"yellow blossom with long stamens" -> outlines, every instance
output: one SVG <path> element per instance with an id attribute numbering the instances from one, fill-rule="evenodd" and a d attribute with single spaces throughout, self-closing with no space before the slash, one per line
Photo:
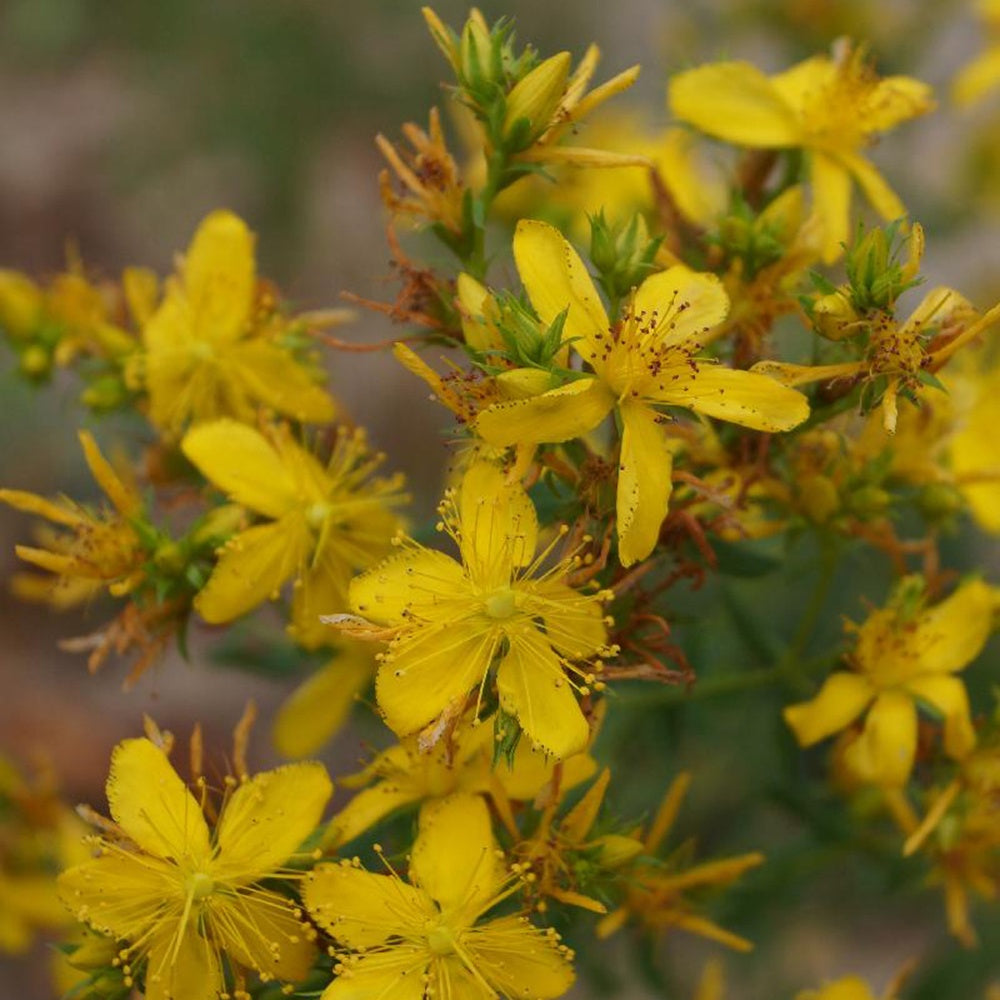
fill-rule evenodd
<path id="1" fill-rule="evenodd" d="M 363 621 L 340 615 L 341 627 L 362 637 L 371 633 L 391 640 L 376 677 L 376 697 L 386 722 L 402 737 L 418 731 L 443 716 L 458 717 L 471 691 L 478 691 L 477 710 L 494 666 L 501 708 L 515 717 L 530 741 L 561 760 L 585 748 L 590 728 L 573 692 L 599 683 L 597 658 L 611 654 L 602 607 L 606 594 L 577 591 L 567 581 L 567 575 L 579 566 L 579 557 L 572 555 L 544 569 L 555 542 L 537 552 L 538 521 L 532 502 L 518 483 L 508 484 L 500 467 L 477 461 L 466 471 L 458 492 L 450 491 L 442 507 L 442 529 L 448 531 L 460 547 L 461 562 L 404 538 L 401 552 L 351 582 L 350 607 Z"/>
<path id="2" fill-rule="evenodd" d="M 748 62 L 726 62 L 706 65 L 675 75 L 669 83 L 669 104 L 674 115 L 716 138 L 752 148 L 774 149 L 799 148 L 808 153 L 814 208 L 823 221 L 823 257 L 829 263 L 837 258 L 850 233 L 851 182 L 856 181 L 879 214 L 888 221 L 906 215 L 902 202 L 862 152 L 879 134 L 933 109 L 934 103 L 929 86 L 905 75 L 880 78 L 868 62 L 864 49 L 844 46 L 831 57 L 816 56 L 770 78 Z"/>
<path id="3" fill-rule="evenodd" d="M 521 221 L 514 238 L 514 253 L 520 277 L 543 324 L 549 325 L 565 312 L 563 335 L 593 370 L 563 385 L 532 397 L 491 405 L 479 415 L 475 428 L 486 441 L 499 446 L 563 441 L 583 435 L 616 410 L 623 426 L 617 492 L 617 525 L 620 560 L 626 567 L 648 556 L 656 544 L 672 490 L 672 454 L 661 425 L 666 419 L 658 408 L 675 406 L 765 432 L 785 431 L 806 420 L 809 410 L 805 397 L 758 373 L 733 370 L 698 356 L 702 337 L 724 320 L 730 303 L 718 278 L 677 266 L 649 277 L 634 292 L 621 319 L 612 325 L 582 261 L 558 230 L 542 222 Z"/>
<path id="4" fill-rule="evenodd" d="M 113 506 L 113 511 L 96 513 L 65 498 L 54 501 L 20 490 L 0 489 L 0 501 L 22 511 L 42 516 L 58 528 L 45 548 L 17 545 L 15 550 L 20 559 L 50 574 L 44 578 L 34 574 L 20 585 L 58 607 L 79 602 L 105 588 L 114 596 L 122 596 L 131 592 L 144 578 L 143 565 L 148 557 L 134 523 L 142 509 L 142 500 L 134 486 L 125 482 L 101 453 L 92 435 L 82 430 L 79 437 L 89 469 Z"/>
<path id="5" fill-rule="evenodd" d="M 212 575 L 195 600 L 195 609 L 210 623 L 222 623 L 242 615 L 276 593 L 291 577 L 296 577 L 292 630 L 297 640 L 308 646 L 322 645 L 329 633 L 320 625 L 320 615 L 345 604 L 350 577 L 385 554 L 399 523 L 391 507 L 403 500 L 400 477 L 377 479 L 372 474 L 383 458 L 368 451 L 363 432 L 340 430 L 330 457 L 325 464 L 294 440 L 287 428 L 275 428 L 268 435 L 232 420 L 220 420 L 193 428 L 182 441 L 182 451 L 212 484 L 225 491 L 232 499 L 266 520 L 237 533 L 224 547 Z"/>
<path id="6" fill-rule="evenodd" d="M 409 884 L 393 873 L 382 875 L 364 871 L 349 862 L 319 866 L 307 879 L 303 896 L 311 917 L 347 951 L 334 950 L 336 979 L 323 992 L 321 1000 L 356 1000 L 361 997 L 414 1000 L 432 996 L 439 1000 L 492 1000 L 527 996 L 540 1000 L 562 996 L 574 982 L 571 954 L 559 941 L 554 931 L 543 932 L 518 915 L 488 917 L 489 911 L 518 891 L 518 878 L 505 875 L 500 865 L 487 808 L 480 797 L 457 796 L 439 803 L 422 813 L 419 832 L 411 856 Z"/>
<path id="7" fill-rule="evenodd" d="M 680 929 L 720 943 L 739 951 L 750 951 L 753 946 L 750 941 L 725 929 L 699 912 L 697 902 L 688 896 L 706 888 L 731 885 L 747 871 L 763 863 L 764 855 L 755 852 L 679 868 L 668 857 L 664 863 L 651 863 L 673 825 L 691 782 L 691 775 L 685 772 L 678 775 L 668 790 L 648 830 L 635 836 L 641 840 L 643 851 L 626 873 L 628 877 L 625 898 L 619 907 L 601 919 L 596 930 L 599 938 L 607 937 L 619 930 L 632 917 L 651 930 Z M 683 866 L 685 853 L 682 847 L 677 853 Z"/>
<path id="8" fill-rule="evenodd" d="M 281 322 L 275 323 L 273 309 L 261 323 L 254 255 L 254 237 L 243 221 L 230 212 L 219 210 L 206 217 L 199 227 L 175 277 L 169 282 L 162 302 L 142 329 L 144 352 L 136 368 L 149 395 L 149 417 L 156 426 L 173 438 L 181 434 L 187 425 L 226 416 L 253 423 L 261 406 L 302 422 L 326 422 L 334 418 L 334 401 L 295 356 L 280 343 Z"/>
<path id="9" fill-rule="evenodd" d="M 508 826 L 514 828 L 508 801 L 529 801 L 536 798 L 553 778 L 556 767 L 561 766 L 560 787 L 568 790 L 594 773 L 597 764 L 587 753 L 577 754 L 560 763 L 532 749 L 527 741 L 519 741 L 509 766 L 503 762 L 494 767 L 493 757 L 495 737 L 491 719 L 478 724 L 472 716 L 460 721 L 448 735 L 425 753 L 421 750 L 419 737 L 412 736 L 381 752 L 360 773 L 339 780 L 342 787 L 360 789 L 353 799 L 331 819 L 324 841 L 328 846 L 347 843 L 395 811 L 419 803 L 422 809 L 431 803 L 455 794 L 485 795 L 489 797 Z"/>
<path id="10" fill-rule="evenodd" d="M 944 719 L 944 747 L 949 756 L 960 760 L 976 744 L 965 687 L 955 675 L 978 656 L 992 631 L 995 600 L 992 588 L 980 580 L 970 580 L 938 604 L 922 608 L 922 585 L 917 578 L 906 579 L 891 606 L 875 610 L 857 630 L 857 642 L 850 660 L 850 670 L 831 673 L 814 699 L 785 708 L 784 717 L 801 746 L 810 746 L 848 727 L 867 710 L 863 732 L 844 750 L 844 762 L 863 781 L 889 787 L 903 786 L 911 773 L 917 749 L 917 701 L 927 704 Z"/>
<path id="11" fill-rule="evenodd" d="M 147 738 L 123 740 L 113 753 L 106 793 L 116 827 L 106 823 L 102 835 L 95 838 L 96 857 L 64 872 L 58 880 L 62 897 L 81 922 L 124 943 L 120 956 L 129 986 L 144 974 L 146 1000 L 209 1000 L 226 995 L 224 964 L 255 971 L 262 980 L 299 981 L 306 976 L 317 953 L 309 929 L 301 920 L 291 899 L 259 883 L 291 874 L 283 868 L 315 828 L 333 789 L 324 767 L 316 762 L 290 765 L 243 780 L 228 795 L 213 833 L 209 828 L 198 801 L 176 773 L 163 750 Z"/>

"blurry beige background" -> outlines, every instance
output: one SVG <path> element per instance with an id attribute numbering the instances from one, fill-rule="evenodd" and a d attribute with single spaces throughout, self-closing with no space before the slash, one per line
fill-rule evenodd
<path id="1" fill-rule="evenodd" d="M 4 0 L 0 5 L 0 265 L 44 276 L 62 267 L 70 238 L 93 270 L 114 275 L 124 264 L 143 263 L 165 273 L 203 215 L 215 206 L 233 207 L 259 232 L 260 267 L 302 308 L 335 305 L 343 288 L 388 301 L 395 296 L 375 178 L 381 163 L 371 140 L 378 131 L 394 138 L 405 120 L 425 121 L 447 67 L 424 30 L 418 3 L 399 0 L 91 0 Z M 487 17 L 514 14 L 520 39 L 533 41 L 544 54 L 566 47 L 578 55 L 592 39 L 605 51 L 599 79 L 640 61 L 644 76 L 622 106 L 641 101 L 665 122 L 664 85 L 667 73 L 712 57 L 747 57 L 774 71 L 825 46 L 840 33 L 869 38 L 883 70 L 912 73 L 942 87 L 977 42 L 977 28 L 962 4 L 715 0 L 706 4 L 640 0 L 533 3 L 483 4 Z M 205 664 L 196 625 L 190 665 L 171 656 L 128 694 L 120 692 L 124 666 L 110 662 L 98 677 L 88 677 L 82 659 L 57 651 L 56 641 L 94 628 L 100 621 L 21 606 L 4 594 L 0 596 L 0 752 L 26 761 L 43 754 L 54 762 L 70 799 L 103 807 L 102 786 L 111 745 L 138 730 L 143 711 L 183 736 L 197 717 L 207 725 L 207 743 L 221 749 L 248 696 L 256 698 L 263 714 L 254 753 L 258 765 L 270 762 L 266 731 L 271 712 L 288 687 Z M 907 202 L 932 230 L 928 269 L 937 280 L 955 281 L 981 305 L 998 284 L 997 190 L 981 184 L 975 197 L 954 195 L 963 176 L 992 174 L 990 108 L 965 119 L 950 111 L 903 129 L 877 157 Z M 446 457 L 436 435 L 450 420 L 419 385 L 384 355 L 335 355 L 330 360 L 334 389 L 413 484 L 419 513 L 429 511 Z M 82 467 L 75 435 L 80 418 L 71 377 L 32 392 L 13 375 L 10 355 L 0 347 L 0 484 L 91 499 L 95 490 Z M 0 1000 L 49 997 L 39 954 L 32 960 L 0 960 Z M 837 941 L 821 946 L 801 927 L 784 940 L 806 976 L 832 973 Z M 880 941 L 873 975 L 884 981 L 922 933 L 897 922 L 894 942 Z M 15 570 L 13 544 L 29 537 L 29 519 L 0 509 L 0 576 Z M 362 341 L 389 338 L 394 328 L 378 315 L 364 315 L 344 336 Z M 342 734 L 329 759 L 354 760 L 361 750 L 357 733 Z M 452 25 L 462 23 L 465 5 L 448 0 L 436 8 Z M 109 421 L 92 423 L 100 440 L 111 445 L 121 428 Z M 977 159 L 965 150 L 967 142 L 980 143 Z"/>

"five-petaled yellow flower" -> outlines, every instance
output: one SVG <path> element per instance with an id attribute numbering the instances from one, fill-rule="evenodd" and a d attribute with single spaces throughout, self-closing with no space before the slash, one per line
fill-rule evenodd
<path id="1" fill-rule="evenodd" d="M 700 337 L 724 320 L 730 302 L 718 278 L 679 265 L 651 276 L 634 292 L 622 318 L 612 325 L 581 259 L 557 229 L 538 221 L 521 221 L 514 238 L 514 255 L 521 278 L 541 322 L 547 326 L 566 311 L 563 334 L 593 370 L 568 383 L 531 397 L 494 404 L 480 413 L 475 428 L 486 441 L 497 446 L 564 441 L 593 430 L 614 409 L 623 425 L 617 493 L 617 525 L 620 560 L 626 567 L 648 556 L 656 544 L 672 490 L 672 453 L 660 424 L 665 420 L 658 407 L 676 406 L 766 432 L 789 430 L 805 420 L 810 410 L 804 396 L 761 374 L 734 370 L 697 357 Z"/>
<path id="2" fill-rule="evenodd" d="M 359 1000 L 363 998 L 394 1000 L 492 1000 L 525 996 L 540 1000 L 562 996 L 571 987 L 574 977 L 569 953 L 552 931 L 544 932 L 516 914 L 483 919 L 496 905 L 517 891 L 517 879 L 505 876 L 498 859 L 486 803 L 478 797 L 457 796 L 434 805 L 422 814 L 418 836 L 411 855 L 409 885 L 393 873 L 383 875 L 363 871 L 349 862 L 319 866 L 308 878 L 304 891 L 305 904 L 314 920 L 351 953 L 337 955 L 336 978 L 323 993 L 322 1000 Z"/>
<path id="3" fill-rule="evenodd" d="M 390 507 L 403 499 L 399 477 L 380 479 L 371 477 L 382 457 L 368 452 L 363 432 L 340 430 L 330 458 L 325 464 L 295 441 L 287 428 L 276 428 L 268 435 L 232 420 L 218 420 L 192 429 L 182 441 L 182 450 L 208 480 L 240 504 L 267 520 L 239 532 L 225 545 L 210 579 L 195 599 L 195 607 L 206 621 L 221 624 L 245 613 L 273 595 L 293 576 L 297 578 L 294 598 L 292 632 L 306 646 L 322 645 L 329 633 L 321 625 L 319 615 L 344 606 L 351 575 L 371 565 L 388 551 L 399 522 Z"/>
<path id="4" fill-rule="evenodd" d="M 538 520 L 530 499 L 519 484 L 508 484 L 501 468 L 479 461 L 466 472 L 457 496 L 450 492 L 441 509 L 444 527 L 460 546 L 461 561 L 404 539 L 404 550 L 351 582 L 350 609 L 367 620 L 359 624 L 348 616 L 337 623 L 346 629 L 371 634 L 370 622 L 389 627 L 378 635 L 392 638 L 375 681 L 378 704 L 388 724 L 402 737 L 416 732 L 443 715 L 456 719 L 472 690 L 478 690 L 477 711 L 494 662 L 501 708 L 515 716 L 532 743 L 561 760 L 585 748 L 590 728 L 574 694 L 574 687 L 594 684 L 600 666 L 575 667 L 570 663 L 610 654 L 602 605 L 605 594 L 579 592 L 566 582 L 566 575 L 578 565 L 573 555 L 543 570 L 552 545 L 537 553 Z"/>
<path id="5" fill-rule="evenodd" d="M 178 275 L 169 282 L 164 300 L 143 328 L 142 376 L 149 395 L 149 417 L 166 434 L 175 438 L 190 424 L 225 416 L 252 423 L 261 406 L 302 422 L 327 422 L 334 417 L 334 402 L 313 376 L 279 340 L 285 324 L 272 309 L 260 308 L 254 257 L 254 237 L 244 222 L 232 213 L 219 209 L 203 219 L 180 266 Z"/>
<path id="6" fill-rule="evenodd" d="M 315 828 L 333 789 L 324 767 L 317 763 L 295 764 L 260 774 L 239 784 L 226 800 L 213 835 L 198 802 L 169 763 L 165 753 L 148 739 L 127 739 L 114 748 L 107 788 L 109 805 L 118 829 L 114 837 L 109 825 L 97 842 L 97 857 L 64 872 L 58 880 L 63 899 L 82 923 L 125 943 L 122 957 L 129 986 L 145 958 L 145 1000 L 210 1000 L 226 992 L 224 965 L 254 970 L 263 980 L 301 980 L 308 974 L 317 953 L 307 926 L 296 916 L 294 902 L 260 882 L 283 875 L 283 867 Z"/>
<path id="7" fill-rule="evenodd" d="M 748 62 L 727 62 L 705 65 L 676 75 L 669 84 L 669 102 L 673 114 L 713 137 L 752 148 L 801 148 L 808 154 L 814 206 L 824 225 L 823 256 L 828 263 L 836 259 L 849 235 L 851 184 L 856 181 L 879 214 L 888 221 L 906 215 L 903 203 L 861 151 L 879 134 L 933 109 L 934 103 L 929 86 L 905 75 L 880 78 L 868 62 L 864 50 L 844 47 L 833 56 L 814 56 L 770 78 Z"/>
<path id="8" fill-rule="evenodd" d="M 868 709 L 863 731 L 844 751 L 845 764 L 863 781 L 890 787 L 904 785 L 912 770 L 917 746 L 917 700 L 927 704 L 944 718 L 944 748 L 949 755 L 960 760 L 976 743 L 965 686 L 954 675 L 978 657 L 992 630 L 995 599 L 991 587 L 979 580 L 968 581 L 942 602 L 924 609 L 914 605 L 917 584 L 912 578 L 902 583 L 899 596 L 890 606 L 873 612 L 857 630 L 857 643 L 850 660 L 850 670 L 832 673 L 813 700 L 787 707 L 783 714 L 801 746 L 810 746 L 849 726 Z"/>

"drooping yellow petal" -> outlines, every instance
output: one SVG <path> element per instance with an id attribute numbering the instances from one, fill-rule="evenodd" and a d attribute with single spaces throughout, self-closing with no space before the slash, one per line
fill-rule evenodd
<path id="1" fill-rule="evenodd" d="M 254 526 L 239 534 L 225 546 L 213 573 L 194 601 L 195 608 L 208 623 L 217 624 L 229 621 L 251 610 L 274 595 L 305 561 L 311 542 L 308 526 L 299 512 L 294 512 L 273 523 Z"/>
<path id="2" fill-rule="evenodd" d="M 208 828 L 199 805 L 169 762 L 165 753 L 146 738 L 122 740 L 114 749 L 106 789 L 111 814 L 132 840 L 148 853 L 160 858 L 170 858 L 178 862 L 185 858 L 204 859 L 210 852 Z"/>
<path id="3" fill-rule="evenodd" d="M 567 311 L 563 334 L 564 339 L 579 338 L 591 342 L 595 333 L 607 334 L 609 322 L 598 293 L 579 255 L 556 228 L 546 223 L 534 220 L 521 220 L 517 226 L 513 242 L 513 250 L 517 269 L 532 304 L 544 325 L 549 326 L 563 311 Z"/>
<path id="4" fill-rule="evenodd" d="M 234 345 L 227 354 L 226 361 L 229 377 L 240 383 L 249 395 L 280 413 L 304 423 L 327 423 L 336 417 L 336 406 L 331 396 L 315 381 L 307 370 L 289 353 L 276 345 L 260 339 L 253 339 Z"/>
<path id="5" fill-rule="evenodd" d="M 346 719 L 354 703 L 374 677 L 375 663 L 370 644 L 345 641 L 328 664 L 306 679 L 289 697 L 279 709 L 271 735 L 278 752 L 287 757 L 302 757 L 315 753 L 332 737 Z"/>
<path id="6" fill-rule="evenodd" d="M 150 949 L 146 977 L 145 1000 L 215 1000 L 223 985 L 222 974 L 214 947 L 195 930 L 195 925 L 192 921 L 180 934 L 180 943 L 176 944 L 174 934 L 159 932 Z"/>
<path id="7" fill-rule="evenodd" d="M 944 716 L 944 743 L 946 752 L 954 759 L 963 759 L 975 745 L 976 737 L 972 722 L 969 702 L 965 687 L 961 681 L 954 677 L 937 675 L 914 678 L 906 684 L 906 690 L 925 701 Z"/>
<path id="8" fill-rule="evenodd" d="M 726 62 L 706 65 L 678 74 L 669 81 L 668 98 L 672 113 L 678 118 L 694 125 L 705 133 L 724 140 L 753 148 L 769 148 L 794 146 L 802 143 L 802 133 L 794 112 L 768 77 L 751 64 L 742 62 Z"/>
<path id="9" fill-rule="evenodd" d="M 247 425 L 228 418 L 198 425 L 186 434 L 181 445 L 184 454 L 208 480 L 240 504 L 267 517 L 278 518 L 293 508 L 298 498 L 295 483 L 280 455 L 262 433 Z"/>
<path id="10" fill-rule="evenodd" d="M 923 673 L 951 673 L 962 669 L 978 656 L 992 631 L 994 599 L 992 589 L 981 580 L 973 580 L 958 588 L 954 593 L 922 614 L 918 621 L 914 644 L 919 660 L 919 671 Z"/>
<path id="11" fill-rule="evenodd" d="M 663 389 L 650 393 L 650 397 L 658 402 L 685 407 L 700 413 L 768 433 L 791 430 L 809 417 L 809 403 L 803 394 L 758 371 L 733 370 L 710 362 L 698 361 L 677 373 L 679 378 L 666 381 Z"/>
<path id="12" fill-rule="evenodd" d="M 825 263 L 833 263 L 842 253 L 850 235 L 851 177 L 846 163 L 823 152 L 813 151 L 810 158 L 810 175 L 813 191 L 813 209 L 819 218 L 822 232 L 822 255 Z"/>
<path id="13" fill-rule="evenodd" d="M 446 710 L 451 708 L 482 680 L 489 668 L 497 639 L 476 623 L 461 622 L 453 625 L 425 628 L 380 667 L 376 679 L 376 697 L 387 724 L 400 736 L 408 735 L 424 727 Z"/>
<path id="14" fill-rule="evenodd" d="M 426 805 L 421 812 L 418 835 L 411 855 L 411 877 L 413 882 L 433 898 L 444 912 L 459 911 L 453 919 L 453 925 L 472 924 L 479 914 L 482 904 L 494 896 L 503 876 L 503 869 L 497 857 L 489 811 L 482 796 L 459 793 Z"/>
<path id="15" fill-rule="evenodd" d="M 391 875 L 374 874 L 343 863 L 320 865 L 306 876 L 303 895 L 306 906 L 313 919 L 337 940 L 351 948 L 361 949 L 373 947 L 434 917 L 437 911 L 427 893 Z"/>
<path id="16" fill-rule="evenodd" d="M 887 221 L 899 219 L 906 215 L 906 208 L 898 196 L 891 188 L 876 168 L 863 156 L 847 152 L 839 154 L 839 158 L 849 170 L 876 211 Z"/>
<path id="17" fill-rule="evenodd" d="M 589 740 L 589 727 L 561 663 L 543 634 L 529 625 L 518 633 L 508 635 L 509 650 L 497 670 L 497 685 L 501 706 L 507 712 L 516 716 L 525 735 L 544 752 L 562 760 L 583 750 Z"/>
<path id="18" fill-rule="evenodd" d="M 244 222 L 230 211 L 218 210 L 209 214 L 199 226 L 185 257 L 183 269 L 184 289 L 190 302 L 197 336 L 211 343 L 231 342 L 239 337 L 249 317 L 255 282 L 254 237 Z"/>
<path id="19" fill-rule="evenodd" d="M 501 447 L 520 444 L 557 443 L 579 437 L 596 427 L 610 412 L 615 402 L 613 394 L 603 382 L 593 377 L 582 377 L 543 394 L 494 404 L 480 413 L 475 425 L 476 432 L 489 443 Z"/>
<path id="20" fill-rule="evenodd" d="M 623 566 L 629 566 L 647 557 L 656 545 L 663 520 L 666 515 L 672 488 L 672 458 L 663 429 L 659 426 L 657 414 L 647 406 L 627 400 L 619 407 L 623 425 L 617 491 L 617 526 L 620 560 Z"/>
<path id="21" fill-rule="evenodd" d="M 405 623 L 408 609 L 414 602 L 426 600 L 428 593 L 433 594 L 442 600 L 463 595 L 467 589 L 462 566 L 450 557 L 438 551 L 421 548 L 414 548 L 392 557 L 352 580 L 349 589 L 350 606 L 353 612 L 377 623 L 391 625 Z"/>
<path id="22" fill-rule="evenodd" d="M 329 823 L 323 842 L 332 847 L 348 843 L 396 810 L 416 802 L 422 797 L 423 791 L 416 783 L 400 781 L 390 778 L 378 782 L 369 788 L 362 789 L 351 800 Z"/>
<path id="23" fill-rule="evenodd" d="M 258 774 L 240 785 L 226 803 L 216 833 L 217 855 L 212 870 L 232 884 L 249 883 L 280 868 L 315 829 L 334 788 L 324 766 L 316 761 L 291 764 Z"/>
<path id="24" fill-rule="evenodd" d="M 843 729 L 857 718 L 874 697 L 875 692 L 868 680 L 859 674 L 838 671 L 829 676 L 816 696 L 809 701 L 786 707 L 783 712 L 784 719 L 794 733 L 801 746 L 808 747 Z"/>
<path id="25" fill-rule="evenodd" d="M 526 566 L 532 561 L 537 544 L 538 522 L 534 506 L 520 482 L 509 482 L 506 473 L 495 463 L 480 460 L 472 463 L 464 473 L 459 493 L 459 519 L 463 560 L 467 566 L 499 567 L 507 578 L 509 566 Z"/>
<path id="26" fill-rule="evenodd" d="M 696 134 L 692 130 L 680 127 L 671 127 L 666 131 L 653 155 L 656 166 L 679 210 L 684 217 L 697 225 L 707 228 L 725 211 L 728 197 L 728 189 L 721 172 L 709 173 L 697 159 L 694 152 Z"/>
<path id="27" fill-rule="evenodd" d="M 700 273 L 681 265 L 677 265 L 647 278 L 635 292 L 634 311 L 643 328 L 649 331 L 648 336 L 663 345 L 680 344 L 699 337 L 723 321 L 729 312 L 729 298 L 719 278 L 713 274 Z"/>
<path id="28" fill-rule="evenodd" d="M 897 787 L 905 784 L 911 772 L 916 750 L 917 725 L 916 710 L 912 699 L 902 691 L 890 690 L 880 693 L 868 713 L 863 732 L 844 752 L 844 759 L 851 771 L 864 781 L 882 786 Z"/>
<path id="29" fill-rule="evenodd" d="M 502 996 L 511 997 L 522 995 L 528 990 L 531 997 L 546 1000 L 563 996 L 571 987 L 575 979 L 573 967 L 554 942 L 541 931 L 517 916 L 511 915 L 496 919 L 476 928 L 474 934 L 470 936 L 469 949 L 476 966 Z"/>

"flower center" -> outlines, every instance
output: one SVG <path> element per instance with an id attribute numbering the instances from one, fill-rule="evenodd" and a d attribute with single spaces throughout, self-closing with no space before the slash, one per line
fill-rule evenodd
<path id="1" fill-rule="evenodd" d="M 438 925 L 430 929 L 427 935 L 427 943 L 430 950 L 436 956 L 443 957 L 455 952 L 455 943 L 451 930 L 447 927 L 442 925 Z"/>
<path id="2" fill-rule="evenodd" d="M 331 505 L 325 502 L 317 502 L 312 504 L 307 508 L 306 515 L 306 519 L 309 526 L 312 530 L 317 531 L 321 529 L 323 524 L 331 512 Z"/>
<path id="3" fill-rule="evenodd" d="M 485 608 L 487 615 L 491 618 L 500 620 L 510 618 L 517 610 L 516 598 L 513 591 L 508 587 L 493 592 L 485 601 Z"/>
<path id="4" fill-rule="evenodd" d="M 187 893 L 191 898 L 195 902 L 202 900 L 209 896 L 214 890 L 214 883 L 210 876 L 201 872 L 195 872 L 189 876 L 186 882 L 186 887 Z"/>

